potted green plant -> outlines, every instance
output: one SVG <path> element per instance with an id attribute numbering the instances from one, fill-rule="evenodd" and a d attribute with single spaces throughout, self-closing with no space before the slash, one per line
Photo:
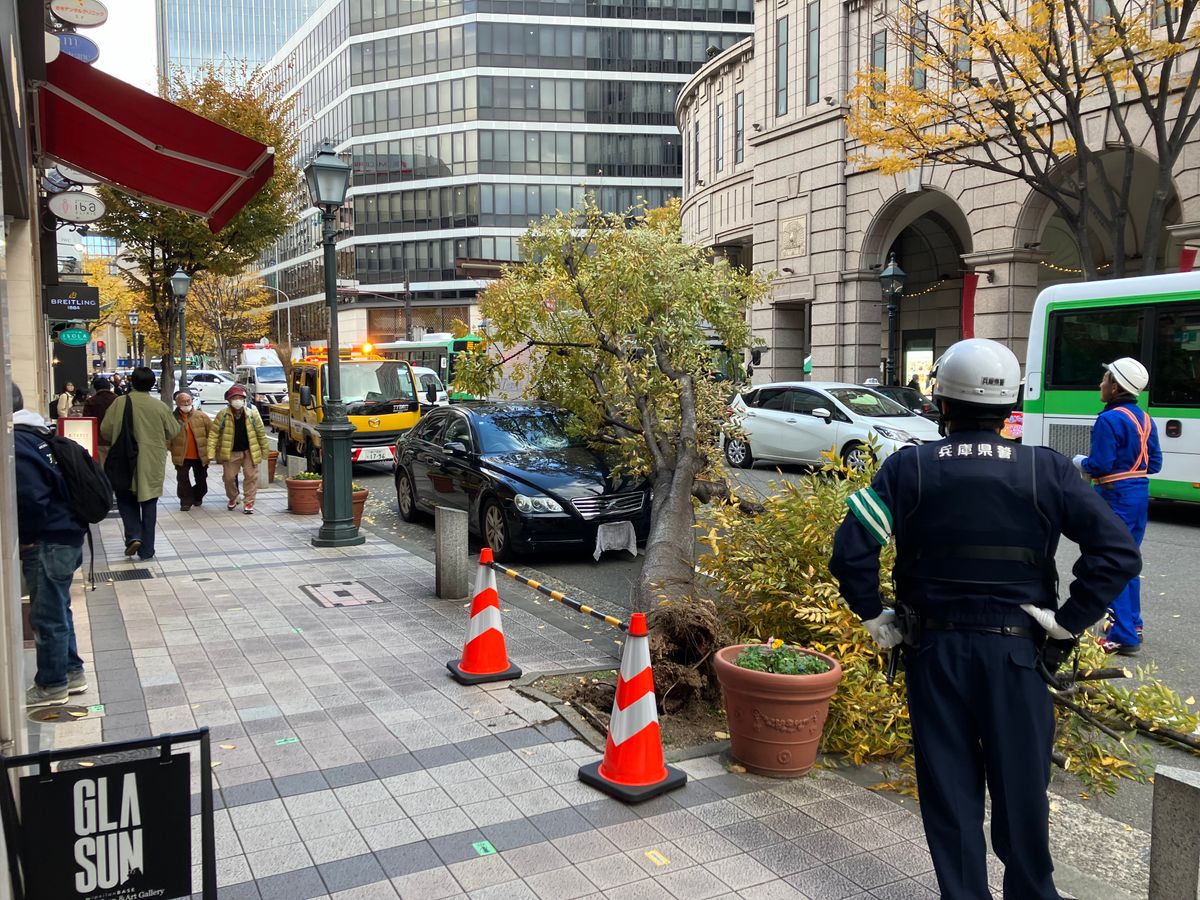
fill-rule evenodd
<path id="1" fill-rule="evenodd" d="M 288 495 L 288 510 L 294 513 L 305 515 L 311 515 L 319 513 L 321 508 L 318 492 L 321 486 L 322 475 L 312 472 L 304 472 L 285 479 Z"/>
<path id="2" fill-rule="evenodd" d="M 361 527 L 361 522 L 366 501 L 369 496 L 369 489 L 357 483 L 352 483 L 352 514 L 355 527 Z M 323 503 L 323 488 L 319 486 L 317 489 L 317 497 L 318 511 Z"/>
<path id="3" fill-rule="evenodd" d="M 843 674 L 839 662 L 828 655 L 772 639 L 765 644 L 742 644 L 724 648 L 714 655 L 714 668 L 723 692 L 733 757 L 751 772 L 776 777 L 792 777 L 804 774 L 814 765 L 832 697 Z"/>

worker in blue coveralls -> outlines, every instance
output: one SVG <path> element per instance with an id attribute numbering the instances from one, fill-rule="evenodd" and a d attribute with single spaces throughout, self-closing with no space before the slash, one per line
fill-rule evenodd
<path id="1" fill-rule="evenodd" d="M 848 498 L 848 514 L 836 534 L 830 567 L 843 597 L 881 648 L 903 647 L 922 818 L 942 897 L 948 900 L 990 900 L 983 825 L 985 782 L 992 800 L 992 844 L 1005 866 L 1003 895 L 1014 900 L 1058 900 L 1048 838 L 1048 799 L 1054 719 L 1047 683 L 1077 644 L 1077 636 L 1100 618 L 1110 601 L 1140 569 L 1140 554 L 1128 530 L 1062 456 L 1046 448 L 1015 445 L 998 436 L 1015 402 L 1020 383 L 1020 364 L 1009 349 L 993 341 L 974 339 L 955 343 L 937 362 L 931 376 L 945 440 L 902 449 L 885 460 L 870 485 Z M 1058 608 L 1055 554 L 1060 534 L 1078 543 L 1081 551 L 1067 601 Z M 901 615 L 882 606 L 879 585 L 879 551 L 892 538 L 896 543 L 895 596 Z"/>
<path id="2" fill-rule="evenodd" d="M 1162 469 L 1162 456 L 1156 428 L 1151 417 L 1137 406 L 1137 398 L 1149 383 L 1149 373 L 1138 360 L 1126 357 L 1104 365 L 1105 372 L 1099 386 L 1101 401 L 1106 405 L 1092 428 L 1090 454 L 1074 456 L 1074 463 L 1081 471 L 1094 479 L 1097 491 L 1125 524 L 1140 548 L 1147 524 L 1149 499 L 1149 477 Z M 1140 649 L 1143 633 L 1140 603 L 1140 578 L 1134 577 L 1114 600 L 1108 612 L 1109 628 L 1099 643 L 1106 652 L 1134 656 Z"/>

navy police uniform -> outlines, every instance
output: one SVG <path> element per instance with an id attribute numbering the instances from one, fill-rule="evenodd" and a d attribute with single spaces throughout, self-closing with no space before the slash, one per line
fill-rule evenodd
<path id="1" fill-rule="evenodd" d="M 850 512 L 836 534 L 830 568 L 849 607 L 865 621 L 881 615 L 878 565 L 881 546 L 894 537 L 897 553 L 894 573 L 897 602 L 911 608 L 922 622 L 919 644 L 905 648 L 908 696 L 923 820 L 943 899 L 989 900 L 983 831 L 984 783 L 992 797 L 992 846 L 1005 865 L 1004 895 L 1025 900 L 1057 899 L 1048 844 L 1048 799 L 1054 721 L 1051 697 L 1036 669 L 1040 630 L 1019 605 L 1057 606 L 1055 554 L 1061 534 L 1080 544 L 1081 551 L 1067 599 L 1056 615 L 1060 624 L 1077 635 L 1099 619 L 1112 599 L 1140 569 L 1140 555 L 1127 529 L 1080 478 L 1070 460 L 1048 449 L 1010 444 L 991 431 L 956 432 L 943 441 L 905 449 L 887 458 L 869 487 L 851 497 Z"/>

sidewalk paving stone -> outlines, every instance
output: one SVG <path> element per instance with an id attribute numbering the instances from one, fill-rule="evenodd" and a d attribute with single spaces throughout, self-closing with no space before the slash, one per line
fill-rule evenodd
<path id="1" fill-rule="evenodd" d="M 181 513 L 169 493 L 160 502 L 157 559 L 145 564 L 124 559 L 118 520 L 101 523 L 99 548 L 110 570 L 146 569 L 151 579 L 103 584 L 75 607 L 81 651 L 96 678 L 80 702 L 105 704 L 107 712 L 64 726 L 31 728 L 32 748 L 72 746 L 208 725 L 215 768 L 203 774 L 193 753 L 193 792 L 202 774 L 213 778 L 220 900 L 448 900 L 596 899 L 649 900 L 866 898 L 870 900 L 924 900 L 937 892 L 919 818 L 833 772 L 816 770 L 792 782 L 730 773 L 715 755 L 683 761 L 687 786 L 638 806 L 626 806 L 577 781 L 578 767 L 599 757 L 551 708 L 500 683 L 469 687 L 451 681 L 444 663 L 461 655 L 468 603 L 435 599 L 432 564 L 372 534 L 357 548 L 311 548 L 317 518 L 289 515 L 281 485 L 260 489 L 255 517 L 225 511 L 222 504 Z M 608 650 L 584 643 L 522 608 L 505 606 L 504 619 L 510 654 L 528 672 L 616 665 Z M 384 601 L 356 607 L 319 608 L 300 586 L 358 580 Z M 193 795 L 195 884 L 199 890 L 199 803 Z"/>

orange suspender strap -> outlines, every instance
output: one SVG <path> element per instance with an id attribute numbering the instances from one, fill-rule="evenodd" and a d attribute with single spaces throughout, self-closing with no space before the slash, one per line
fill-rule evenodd
<path id="1" fill-rule="evenodd" d="M 1140 439 L 1140 451 L 1129 470 L 1095 479 L 1098 484 L 1107 484 L 1122 480 L 1147 477 L 1148 461 L 1148 444 L 1151 433 L 1151 420 L 1147 413 L 1144 425 L 1133 412 L 1124 406 L 1115 408 L 1128 417 L 1133 423 Z"/>

